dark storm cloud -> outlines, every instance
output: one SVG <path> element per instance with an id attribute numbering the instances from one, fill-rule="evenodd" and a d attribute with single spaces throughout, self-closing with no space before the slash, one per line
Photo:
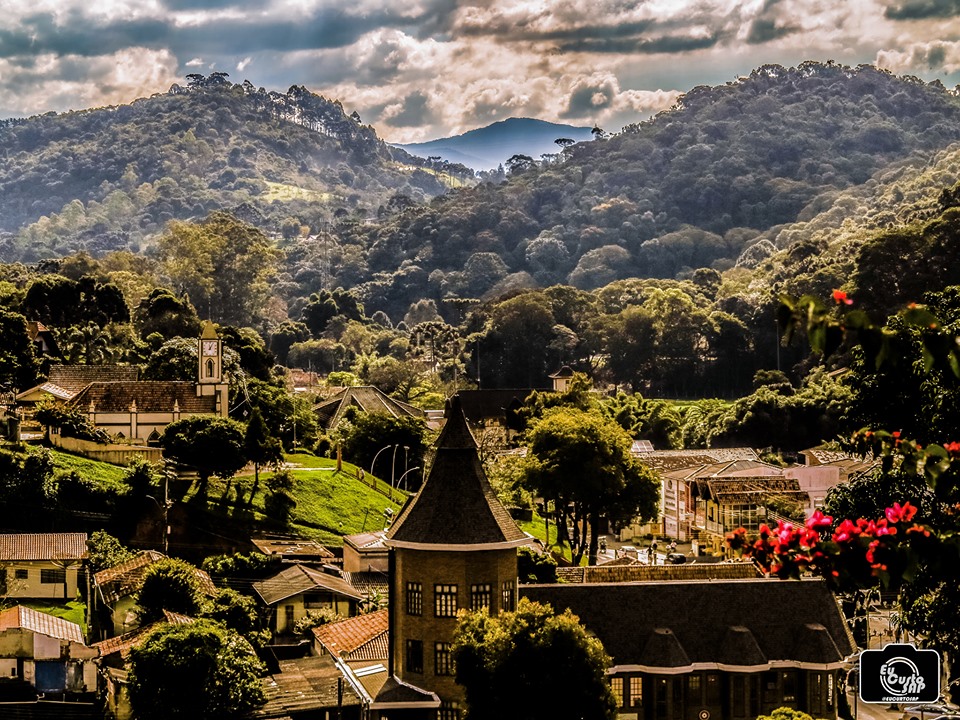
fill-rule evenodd
<path id="1" fill-rule="evenodd" d="M 24 18 L 15 29 L 0 29 L 0 57 L 43 54 L 92 56 L 109 54 L 128 47 L 167 48 L 182 56 L 248 54 L 266 51 L 282 52 L 347 47 L 367 33 L 382 28 L 417 28 L 446 22 L 445 16 L 455 8 L 454 0 L 436 0 L 421 13 L 411 14 L 391 8 L 355 15 L 341 7 L 320 9 L 307 18 L 280 18 L 263 21 L 261 16 L 252 14 L 241 19 L 216 19 L 196 25 L 177 27 L 172 20 L 151 19 L 119 20 L 103 23 L 74 9 L 59 24 L 52 14 L 38 14 Z M 168 7 L 199 9 L 236 5 L 226 0 L 167 0 Z M 250 0 L 247 6 L 261 4 L 262 0 Z"/>
<path id="2" fill-rule="evenodd" d="M 613 89 L 607 85 L 589 86 L 579 88 L 571 94 L 566 110 L 562 113 L 561 117 L 568 118 L 579 118 L 589 116 L 610 106 L 613 101 Z"/>
<path id="3" fill-rule="evenodd" d="M 392 116 L 385 120 L 386 124 L 395 127 L 414 127 L 431 123 L 434 119 L 428 105 L 428 96 L 418 91 L 407 96 L 404 100 L 402 110 L 397 114 Z"/>
<path id="4" fill-rule="evenodd" d="M 463 36 L 495 36 L 504 41 L 511 42 L 547 42 L 561 40 L 600 39 L 612 39 L 632 37 L 657 27 L 657 23 L 652 20 L 645 20 L 626 22 L 614 25 L 601 24 L 575 25 L 541 30 L 532 26 L 532 19 L 508 22 L 501 20 L 482 25 L 470 25 L 459 28 L 457 33 Z"/>
<path id="5" fill-rule="evenodd" d="M 799 31 L 801 28 L 791 25 L 778 25 L 775 20 L 762 18 L 757 18 L 751 22 L 746 39 L 746 43 L 754 45 L 766 43 L 789 35 Z"/>
<path id="6" fill-rule="evenodd" d="M 947 18 L 960 15 L 960 0 L 906 0 L 886 5 L 884 16 L 893 20 L 913 20 L 931 18 Z"/>
<path id="7" fill-rule="evenodd" d="M 707 36 L 663 36 L 651 38 L 616 38 L 612 39 L 586 38 L 561 44 L 559 49 L 564 52 L 577 52 L 633 54 L 683 53 L 713 47 L 723 40 L 724 34 L 715 33 Z"/>
<path id="8" fill-rule="evenodd" d="M 45 54 L 93 56 L 108 53 L 134 45 L 145 46 L 157 46 L 168 40 L 171 34 L 171 28 L 167 23 L 155 20 L 137 20 L 98 26 L 88 25 L 79 13 L 73 12 L 66 24 L 58 25 L 51 14 L 40 14 L 27 17 L 16 30 L 0 29 L 0 57 L 10 57 Z"/>

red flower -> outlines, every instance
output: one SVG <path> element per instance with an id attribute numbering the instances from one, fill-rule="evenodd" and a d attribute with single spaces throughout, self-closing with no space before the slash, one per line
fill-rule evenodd
<path id="1" fill-rule="evenodd" d="M 842 304 L 849 305 L 853 305 L 853 300 L 847 297 L 847 293 L 841 290 L 834 290 L 832 294 L 833 299 L 838 305 Z"/>
<path id="2" fill-rule="evenodd" d="M 895 502 L 892 507 L 886 508 L 885 512 L 886 518 L 890 523 L 898 523 L 902 521 L 910 522 L 917 512 L 917 508 L 906 502 L 901 506 L 900 504 Z"/>
<path id="3" fill-rule="evenodd" d="M 955 441 L 944 445 L 945 450 L 950 454 L 955 455 L 960 454 L 960 442 Z"/>

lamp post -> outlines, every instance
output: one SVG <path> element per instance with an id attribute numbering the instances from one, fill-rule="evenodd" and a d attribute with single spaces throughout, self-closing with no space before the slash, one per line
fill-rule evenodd
<path id="1" fill-rule="evenodd" d="M 401 483 L 405 482 L 405 478 L 409 473 L 420 469 L 420 466 L 416 466 L 411 468 L 403 473 L 403 474 L 397 482 L 397 487 L 399 490 Z"/>
<path id="2" fill-rule="evenodd" d="M 394 445 L 393 448 L 391 470 L 391 481 L 390 479 L 391 489 L 395 488 L 394 487 L 395 473 L 396 455 L 399 445 Z"/>
<path id="3" fill-rule="evenodd" d="M 371 476 L 374 476 L 374 471 L 373 473 L 375 463 L 377 459 L 382 452 L 396 446 L 387 445 L 382 448 L 375 454 L 372 463 L 371 461 L 370 472 Z"/>
<path id="4" fill-rule="evenodd" d="M 146 497 L 153 501 L 163 513 L 164 530 L 163 541 L 163 551 L 164 555 L 168 554 L 169 543 L 170 527 L 168 520 L 168 514 L 169 508 L 172 503 L 168 498 L 162 505 L 156 498 L 151 495 L 146 495 Z"/>

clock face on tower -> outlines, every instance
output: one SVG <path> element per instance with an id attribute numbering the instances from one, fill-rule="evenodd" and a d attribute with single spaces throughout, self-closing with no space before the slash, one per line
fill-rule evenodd
<path id="1" fill-rule="evenodd" d="M 202 342 L 202 354 L 205 356 L 216 356 L 218 353 L 218 341 L 214 340 L 206 340 Z"/>

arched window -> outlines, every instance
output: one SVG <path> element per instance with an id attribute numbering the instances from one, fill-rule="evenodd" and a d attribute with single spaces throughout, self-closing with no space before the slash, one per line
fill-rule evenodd
<path id="1" fill-rule="evenodd" d="M 150 433 L 147 439 L 147 444 L 151 446 L 155 446 L 159 445 L 160 434 L 155 430 Z"/>
<path id="2" fill-rule="evenodd" d="M 215 367 L 214 360 L 210 359 L 206 361 L 206 377 L 211 378 L 215 376 L 215 372 L 214 371 Z"/>

